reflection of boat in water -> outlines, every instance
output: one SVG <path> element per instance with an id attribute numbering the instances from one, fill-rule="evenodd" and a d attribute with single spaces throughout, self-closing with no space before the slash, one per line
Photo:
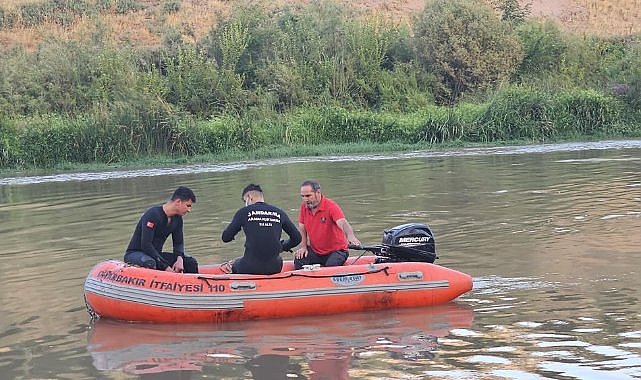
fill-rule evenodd
<path id="1" fill-rule="evenodd" d="M 204 365 L 215 364 L 243 365 L 249 369 L 262 366 L 276 366 L 291 357 L 304 358 L 314 372 L 340 369 L 340 363 L 359 353 L 371 351 L 384 351 L 407 359 L 430 357 L 437 346 L 437 338 L 445 336 L 453 329 L 470 327 L 473 321 L 473 311 L 467 306 L 455 303 L 449 303 L 439 306 L 351 313 L 320 317 L 295 317 L 276 321 L 270 320 L 246 321 L 212 325 L 200 324 L 133 324 L 108 320 L 96 320 L 88 335 L 88 350 L 92 356 L 94 365 L 98 370 L 118 370 L 135 374 L 201 370 Z"/>
<path id="2" fill-rule="evenodd" d="M 408 223 L 386 231 L 383 245 L 367 247 L 358 246 L 353 248 L 369 251 L 375 254 L 349 258 L 345 265 L 333 267 L 313 267 L 296 270 L 292 261 L 284 261 L 282 272 L 271 275 L 228 274 L 223 265 L 201 265 L 198 274 L 179 274 L 131 266 L 116 260 L 107 260 L 96 265 L 87 276 L 84 287 L 85 300 L 91 315 L 112 319 L 133 321 L 182 323 L 201 322 L 222 322 L 302 316 L 306 315 L 315 316 L 350 312 L 437 305 L 449 302 L 472 288 L 472 280 L 469 275 L 435 264 L 434 238 L 425 224 Z"/>

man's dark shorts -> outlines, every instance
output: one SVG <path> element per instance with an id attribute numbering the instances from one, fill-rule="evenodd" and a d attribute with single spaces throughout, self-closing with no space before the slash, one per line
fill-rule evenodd
<path id="1" fill-rule="evenodd" d="M 347 251 L 343 250 L 332 251 L 328 254 L 324 255 L 320 255 L 315 252 L 308 246 L 308 252 L 307 256 L 300 259 L 294 259 L 295 269 L 301 269 L 304 265 L 308 265 L 319 264 L 322 266 L 330 267 L 333 266 L 342 266 L 345 262 L 349 255 Z"/>
<path id="2" fill-rule="evenodd" d="M 160 270 L 163 268 L 162 264 L 156 262 L 154 258 L 141 251 L 132 251 L 126 253 L 124 257 L 124 261 L 129 264 L 147 268 Z M 186 255 L 183 259 L 184 271 L 186 273 L 198 273 L 198 262 L 192 257 Z M 177 259 L 177 255 L 169 252 L 161 252 L 160 255 L 169 266 L 173 265 Z"/>

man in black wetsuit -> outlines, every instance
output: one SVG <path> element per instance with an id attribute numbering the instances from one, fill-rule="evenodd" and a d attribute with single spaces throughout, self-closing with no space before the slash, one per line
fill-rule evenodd
<path id="1" fill-rule="evenodd" d="M 169 201 L 161 205 L 151 207 L 144 213 L 138 222 L 124 257 L 126 263 L 143 267 L 171 272 L 198 273 L 198 265 L 195 259 L 184 254 L 183 222 L 182 217 L 191 211 L 192 204 L 196 202 L 196 197 L 191 189 L 181 186 L 175 190 Z M 162 248 L 169 235 L 172 235 L 173 252 L 163 252 Z"/>
<path id="2" fill-rule="evenodd" d="M 301 242 L 301 236 L 297 228 L 284 211 L 274 206 L 265 203 L 263 191 L 259 185 L 251 184 L 243 188 L 242 197 L 245 202 L 245 206 L 237 211 L 232 221 L 222 234 L 222 242 L 231 242 L 242 227 L 246 236 L 244 256 L 235 260 L 232 265 L 232 273 L 255 274 L 262 274 L 266 275 L 280 272 L 283 264 L 280 252 L 293 248 Z M 281 241 L 281 234 L 283 230 L 288 234 L 289 240 Z"/>

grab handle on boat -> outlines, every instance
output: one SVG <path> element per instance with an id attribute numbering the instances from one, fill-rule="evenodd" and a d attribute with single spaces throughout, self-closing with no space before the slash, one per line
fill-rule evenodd
<path id="1" fill-rule="evenodd" d="M 399 280 L 422 280 L 423 278 L 423 273 L 419 271 L 415 272 L 402 272 L 398 273 L 398 276 Z"/>
<path id="2" fill-rule="evenodd" d="M 232 290 L 237 290 L 235 291 L 241 290 L 239 291 L 246 290 L 255 290 L 256 288 L 256 283 L 252 282 L 234 282 L 230 284 L 231 291 Z"/>

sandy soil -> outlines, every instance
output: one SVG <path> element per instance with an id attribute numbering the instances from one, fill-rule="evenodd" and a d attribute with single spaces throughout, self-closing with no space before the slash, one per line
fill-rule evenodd
<path id="1" fill-rule="evenodd" d="M 520 2 L 522 6 L 530 3 L 531 16 L 539 18 L 550 18 L 560 20 L 578 7 L 574 1 L 570 0 L 539 0 L 525 1 L 521 0 Z"/>
<path id="2" fill-rule="evenodd" d="M 171 27 L 182 32 L 183 38 L 196 40 L 203 37 L 209 30 L 217 13 L 229 10 L 232 4 L 241 2 L 260 3 L 267 6 L 306 4 L 313 0 L 182 0 L 180 11 L 174 14 L 166 15 L 162 13 L 162 2 L 158 0 L 136 0 L 145 6 L 142 10 L 121 15 L 113 14 L 103 16 L 103 22 L 108 26 L 111 38 L 119 43 L 137 45 L 159 45 L 163 36 L 159 32 Z M 641 34 L 641 0 L 518 0 L 523 7 L 529 4 L 531 17 L 556 21 L 566 30 L 580 35 L 593 34 L 606 37 Z M 66 28 L 50 23 L 28 28 L 19 27 L 7 29 L 0 29 L 0 45 L 7 47 L 19 45 L 31 50 L 36 49 L 40 41 L 51 37 L 66 39 L 80 39 L 91 35 L 94 21 L 87 16 Z M 399 22 L 409 22 L 413 14 L 423 9 L 426 0 L 335 0 L 350 5 L 357 10 L 365 14 L 378 14 Z M 23 4 L 35 0 L 4 0 L 0 6 L 5 10 L 16 10 Z M 497 0 L 483 0 L 490 3 Z"/>

